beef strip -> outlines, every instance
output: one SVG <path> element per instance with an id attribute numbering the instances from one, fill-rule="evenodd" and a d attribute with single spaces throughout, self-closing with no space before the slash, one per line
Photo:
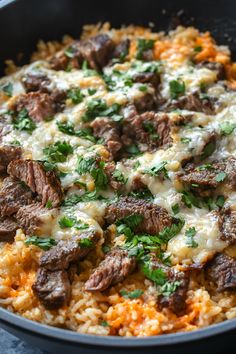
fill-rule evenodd
<path id="1" fill-rule="evenodd" d="M 123 281 L 130 273 L 132 273 L 136 266 L 136 260 L 134 256 L 130 257 L 129 258 L 127 250 L 122 250 L 118 248 L 116 248 L 111 251 L 107 253 L 105 258 L 99 265 L 91 275 L 85 284 L 85 289 L 89 291 L 102 291 L 106 289 L 110 286 L 118 283 Z"/>
<path id="2" fill-rule="evenodd" d="M 44 73 L 38 72 L 34 72 L 36 73 L 28 73 L 22 78 L 22 82 L 26 90 L 26 92 L 39 91 L 44 92 L 48 92 L 48 85 L 50 85 L 51 81 Z"/>
<path id="3" fill-rule="evenodd" d="M 158 114 L 152 111 L 141 114 L 137 114 L 134 108 L 128 107 L 125 113 L 125 117 L 123 125 L 123 129 L 122 142 L 128 146 L 134 143 L 138 144 L 140 151 L 153 151 L 160 147 L 168 146 L 172 143 L 171 132 L 171 124 L 169 119 L 167 115 L 163 114 Z"/>
<path id="4" fill-rule="evenodd" d="M 66 49 L 69 50 L 70 48 L 70 57 L 66 56 L 66 51 L 61 52 L 53 57 L 50 61 L 50 67 L 55 70 L 65 70 L 69 66 L 73 68 L 77 68 L 84 62 L 82 61 L 87 61 L 90 68 L 100 71 L 108 62 L 112 54 L 114 47 L 114 43 L 108 35 L 104 34 L 100 34 L 98 35 L 82 41 L 76 41 Z"/>
<path id="5" fill-rule="evenodd" d="M 19 227 L 28 235 L 43 235 L 41 234 L 47 235 L 51 233 L 51 229 L 53 225 L 53 221 L 54 221 L 57 215 L 57 208 L 51 209 L 45 208 L 39 203 L 35 203 L 29 205 L 23 206 L 17 211 L 16 217 Z"/>
<path id="6" fill-rule="evenodd" d="M 16 231 L 19 228 L 14 218 L 10 217 L 6 217 L 4 218 L 0 218 L 0 242 L 13 242 Z"/>
<path id="7" fill-rule="evenodd" d="M 145 93 L 139 97 L 135 98 L 133 102 L 138 112 L 141 113 L 148 111 L 155 110 L 157 105 L 157 99 L 155 95 L 149 92 L 147 92 Z"/>
<path id="8" fill-rule="evenodd" d="M 121 41 L 115 48 L 112 55 L 112 58 L 116 58 L 121 60 L 122 62 L 128 54 L 129 53 L 130 41 L 129 39 L 124 39 L 126 40 Z"/>
<path id="9" fill-rule="evenodd" d="M 0 146 L 0 175 L 5 175 L 7 172 L 7 167 L 10 162 L 16 159 L 22 158 L 21 157 L 22 151 L 21 147 L 14 146 L 8 145 L 4 145 Z"/>
<path id="10" fill-rule="evenodd" d="M 175 291 L 168 296 L 161 294 L 158 297 L 158 304 L 161 309 L 166 307 L 178 315 L 182 315 L 186 307 L 186 300 L 189 283 L 189 271 L 182 272 L 184 271 L 179 271 L 173 267 L 168 267 L 164 265 L 157 260 L 155 256 L 151 256 L 151 266 L 153 270 L 157 269 L 161 269 L 165 275 L 168 282 L 169 283 L 179 282 L 176 284 L 178 284 Z"/>
<path id="11" fill-rule="evenodd" d="M 1 186 L 0 193 L 0 217 L 9 216 L 10 216 L 16 213 L 19 209 L 21 207 L 25 205 L 31 204 L 33 201 L 33 196 L 32 192 L 25 184 L 18 180 L 14 178 L 10 177 L 6 178 L 5 178 Z"/>
<path id="12" fill-rule="evenodd" d="M 124 218 L 130 215 L 141 215 L 143 219 L 135 228 L 134 231 L 138 233 L 147 233 L 153 235 L 158 234 L 163 228 L 171 226 L 173 220 L 171 216 L 168 214 L 167 210 L 150 202 L 146 200 L 136 199 L 132 197 L 121 197 L 118 201 L 107 206 L 105 213 L 105 219 L 108 224 L 112 224 L 119 220 Z"/>
<path id="13" fill-rule="evenodd" d="M 94 232 L 85 232 L 80 235 L 72 238 L 68 240 L 62 240 L 58 242 L 58 244 L 47 251 L 43 254 L 40 260 L 40 267 L 43 267 L 49 270 L 58 270 L 67 269 L 71 263 L 76 261 L 81 260 L 86 257 L 86 256 L 95 246 L 99 239 L 99 235 Z M 89 240 L 89 245 L 83 244 L 84 240 Z"/>
<path id="14" fill-rule="evenodd" d="M 53 271 L 48 270 L 44 268 L 39 268 L 37 273 L 35 282 L 32 286 L 33 291 L 40 301 L 45 307 L 47 309 L 51 310 L 59 308 L 68 303 L 70 296 L 71 292 L 71 288 L 69 278 L 67 272 L 63 270 Z"/>
<path id="15" fill-rule="evenodd" d="M 223 182 L 227 184 L 230 188 L 235 189 L 236 187 L 236 160 L 233 156 L 229 158 L 221 161 L 215 161 L 209 164 L 203 165 L 197 166 L 194 164 L 190 164 L 185 167 L 185 171 L 179 175 L 179 179 L 184 183 L 190 186 L 195 185 L 194 190 L 204 190 L 204 189 L 208 190 L 212 188 L 216 188 Z M 226 172 L 226 175 L 222 182 L 222 180 L 217 180 L 217 175 L 222 172 Z"/>
<path id="16" fill-rule="evenodd" d="M 182 96 L 176 100 L 173 100 L 164 105 L 161 110 L 167 111 L 167 112 L 178 109 L 183 109 L 191 111 L 202 112 L 209 115 L 215 114 L 214 99 L 210 97 L 205 98 L 205 96 L 200 97 L 200 94 L 197 92 L 195 92 L 190 94 Z"/>
<path id="17" fill-rule="evenodd" d="M 104 140 L 105 145 L 110 153 L 110 159 L 112 160 L 116 158 L 118 154 L 122 147 L 122 145 L 120 141 L 120 128 L 118 123 L 111 120 L 110 118 L 105 117 L 103 118 L 97 118 L 89 125 L 92 127 L 93 131 L 93 135 L 98 138 L 103 138 Z"/>
<path id="18" fill-rule="evenodd" d="M 229 208 L 225 209 L 225 208 L 221 210 L 219 217 L 219 226 L 221 233 L 221 239 L 231 244 L 235 243 L 236 239 L 236 211 L 232 210 Z"/>
<path id="19" fill-rule="evenodd" d="M 141 73 L 136 73 L 132 78 L 134 82 L 142 83 L 146 84 L 150 84 L 156 89 L 158 86 L 160 82 L 160 76 L 158 73 L 148 72 L 139 72 Z"/>
<path id="20" fill-rule="evenodd" d="M 38 194 L 42 199 L 42 204 L 45 205 L 49 200 L 52 204 L 52 207 L 56 207 L 60 205 L 63 197 L 63 194 L 60 181 L 54 172 L 55 171 L 46 171 L 42 163 L 37 161 L 19 159 L 11 162 L 8 166 L 8 173 L 12 176 L 17 178 L 25 183 L 33 192 Z"/>
<path id="21" fill-rule="evenodd" d="M 209 264 L 207 265 L 206 270 L 207 277 L 216 284 L 217 288 L 218 291 L 221 292 L 227 290 L 235 290 L 236 288 L 236 260 L 224 254 L 217 254 Z"/>

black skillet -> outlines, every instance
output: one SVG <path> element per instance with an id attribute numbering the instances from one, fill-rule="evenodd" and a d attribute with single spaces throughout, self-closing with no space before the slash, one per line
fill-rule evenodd
<path id="1" fill-rule="evenodd" d="M 3 73 L 4 60 L 10 58 L 17 59 L 19 64 L 26 63 L 30 53 L 34 50 L 36 42 L 40 39 L 48 40 L 59 39 L 66 33 L 78 37 L 83 25 L 89 23 L 96 23 L 100 21 L 110 21 L 114 27 L 131 23 L 145 25 L 153 21 L 157 30 L 168 30 L 180 23 L 188 25 L 192 24 L 201 29 L 211 31 L 219 43 L 229 45 L 234 56 L 236 56 L 236 0 L 174 0 L 170 1 L 142 0 L 120 0 L 114 1 L 98 0 L 20 0 L 16 1 L 8 0 L 0 0 L 0 38 L 1 48 L 0 69 Z M 101 337 L 89 335 L 84 335 L 61 329 L 45 326 L 25 319 L 0 308 L 0 323 L 3 328 L 23 339 L 52 353 L 81 353 L 85 354 L 112 353 L 168 353 L 183 354 L 206 353 L 223 354 L 236 353 L 234 338 L 236 334 L 236 320 L 228 321 L 193 332 L 164 335 L 147 338 L 135 338 Z M 18 54 L 24 53 L 20 60 Z"/>

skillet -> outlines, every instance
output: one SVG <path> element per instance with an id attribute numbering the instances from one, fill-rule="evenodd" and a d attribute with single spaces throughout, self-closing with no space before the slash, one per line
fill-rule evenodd
<path id="1" fill-rule="evenodd" d="M 0 72 L 3 73 L 4 59 L 13 58 L 19 65 L 26 63 L 38 39 L 50 40 L 61 38 L 63 34 L 69 34 L 75 37 L 79 36 L 82 26 L 87 23 L 95 23 L 99 21 L 110 21 L 114 27 L 132 23 L 140 25 L 146 25 L 150 22 L 154 22 L 156 30 L 168 30 L 181 23 L 187 25 L 194 25 L 201 30 L 209 30 L 219 43 L 229 45 L 234 57 L 236 57 L 236 44 L 235 40 L 236 28 L 236 2 L 232 0 L 199 0 L 194 2 L 190 0 L 161 1 L 151 0 L 120 0 L 115 2 L 103 0 L 88 0 L 84 1 L 76 0 L 43 0 L 39 1 L 33 0 L 1 0 L 0 5 L 0 39 L 1 47 Z M 164 335 L 145 338 L 137 338 L 101 337 L 79 334 L 65 330 L 50 327 L 27 320 L 0 308 L 0 322 L 1 326 L 19 337 L 52 353 L 81 353 L 85 354 L 106 353 L 143 353 L 147 350 L 151 353 L 176 353 L 181 350 L 181 353 L 197 353 L 201 350 L 210 353 L 228 353 L 231 349 L 233 354 L 233 340 L 236 333 L 236 320 L 227 321 L 210 327 L 193 332 Z M 18 53 L 25 53 L 19 58 Z"/>

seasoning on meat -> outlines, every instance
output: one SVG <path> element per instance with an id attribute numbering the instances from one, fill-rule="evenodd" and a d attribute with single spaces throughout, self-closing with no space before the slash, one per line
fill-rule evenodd
<path id="1" fill-rule="evenodd" d="M 236 288 L 236 260 L 224 254 L 217 254 L 213 259 L 207 266 L 206 271 L 206 273 L 209 279 L 215 283 L 217 287 L 217 290 L 220 292 L 227 290 L 235 290 Z"/>
<path id="2" fill-rule="evenodd" d="M 6 218 L 0 218 L 0 242 L 13 242 L 16 231 L 19 228 L 14 218 L 8 217 L 4 217 Z"/>
<path id="3" fill-rule="evenodd" d="M 71 292 L 71 288 L 69 278 L 67 272 L 63 270 L 51 271 L 44 268 L 39 268 L 39 269 L 36 275 L 36 280 L 32 287 L 33 291 L 40 301 L 47 309 L 51 310 L 59 308 L 66 304 L 69 300 Z"/>
<path id="4" fill-rule="evenodd" d="M 60 181 L 56 175 L 53 171 L 46 171 L 42 163 L 37 161 L 19 159 L 11 162 L 8 166 L 8 173 L 12 176 L 17 178 L 25 183 L 33 192 L 38 194 L 42 199 L 42 204 L 45 205 L 49 200 L 54 208 L 59 206 L 63 198 L 63 194 Z"/>
<path id="5" fill-rule="evenodd" d="M 43 254 L 40 260 L 40 266 L 46 268 L 50 270 L 58 270 L 67 269 L 71 263 L 76 261 L 81 260 L 94 248 L 99 239 L 99 235 L 95 232 L 84 232 L 78 236 L 67 240 L 62 240 L 58 242 L 58 244 L 50 249 Z"/>
<path id="6" fill-rule="evenodd" d="M 219 226 L 221 233 L 221 239 L 229 244 L 233 244 L 236 240 L 236 211 L 232 210 L 229 208 L 225 209 L 224 207 L 221 212 L 219 218 Z"/>
<path id="7" fill-rule="evenodd" d="M 31 190 L 22 182 L 16 179 L 11 177 L 6 177 L 8 178 L 5 178 L 1 186 L 0 193 L 0 217 L 9 216 L 16 214 L 20 207 L 30 204 L 33 202 L 33 195 Z"/>
<path id="8" fill-rule="evenodd" d="M 3 145 L 1 146 L 0 147 L 0 175 L 2 175 L 6 174 L 7 170 L 7 167 L 10 162 L 16 159 L 22 158 L 21 157 L 22 151 L 21 147 L 14 146 L 8 145 Z"/>
<path id="9" fill-rule="evenodd" d="M 135 232 L 140 233 L 147 233 L 153 235 L 157 234 L 165 227 L 171 226 L 172 222 L 172 217 L 168 214 L 167 210 L 163 208 L 145 200 L 141 200 L 130 197 L 121 197 L 118 201 L 109 205 L 106 209 L 105 215 L 105 219 L 108 224 L 112 224 L 118 220 L 126 217 L 133 214 L 142 216 L 142 220 L 135 228 Z"/>
<path id="10" fill-rule="evenodd" d="M 85 289 L 89 291 L 102 291 L 106 289 L 110 286 L 118 283 L 123 281 L 128 275 L 132 273 L 136 266 L 136 262 L 135 257 L 129 257 L 128 252 L 124 250 L 118 249 L 120 248 L 115 248 L 106 255 L 105 258 L 99 265 L 91 275 L 85 284 Z"/>

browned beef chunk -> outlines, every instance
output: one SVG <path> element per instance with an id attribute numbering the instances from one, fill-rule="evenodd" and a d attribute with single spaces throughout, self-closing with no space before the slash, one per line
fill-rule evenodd
<path id="1" fill-rule="evenodd" d="M 19 159 L 11 162 L 8 166 L 8 173 L 12 176 L 17 178 L 25 183 L 33 192 L 38 194 L 42 199 L 42 204 L 45 205 L 49 200 L 52 204 L 52 207 L 56 207 L 60 205 L 63 197 L 63 194 L 60 181 L 56 175 L 53 171 L 45 171 L 43 164 L 37 161 Z"/>
<path id="2" fill-rule="evenodd" d="M 136 74 L 133 77 L 133 81 L 136 82 L 140 83 L 151 84 L 156 89 L 160 82 L 160 77 L 158 73 L 148 72 L 141 72 Z"/>
<path id="3" fill-rule="evenodd" d="M 224 254 L 217 254 L 212 261 L 208 264 L 206 269 L 206 273 L 209 279 L 214 282 L 217 286 L 217 290 L 221 292 L 221 291 L 230 290 L 235 290 L 236 288 L 236 260 Z"/>
<path id="4" fill-rule="evenodd" d="M 120 139 L 120 131 L 119 124 L 111 120 L 110 118 L 105 117 L 103 118 L 97 118 L 92 122 L 90 126 L 93 128 L 93 135 L 98 138 L 103 138 L 104 140 L 105 145 L 110 153 L 111 159 L 112 160 L 116 158 L 118 154 L 122 147 L 122 145 Z"/>
<path id="5" fill-rule="evenodd" d="M 56 89 L 52 91 L 50 96 L 53 102 L 53 105 L 55 112 L 60 112 L 64 109 L 65 105 L 65 100 L 67 96 L 66 92 L 62 90 Z"/>
<path id="6" fill-rule="evenodd" d="M 117 191 L 122 189 L 124 185 L 124 183 L 123 181 L 119 181 L 119 179 L 118 179 L 113 175 L 116 170 L 116 164 L 113 162 L 109 162 L 111 163 L 107 163 L 104 168 L 104 172 L 105 172 L 108 178 L 109 183 L 112 188 Z"/>
<path id="7" fill-rule="evenodd" d="M 228 159 L 220 161 L 216 161 L 210 164 L 201 165 L 197 166 L 193 164 L 188 164 L 185 168 L 184 174 L 180 174 L 179 178 L 183 182 L 191 186 L 194 185 L 194 189 L 199 189 L 203 190 L 204 189 L 215 188 L 223 182 L 227 184 L 230 188 L 235 189 L 236 185 L 236 159 L 233 157 L 228 158 Z M 217 178 L 221 172 L 227 173 L 222 180 Z"/>
<path id="8" fill-rule="evenodd" d="M 220 63 L 216 62 L 203 61 L 196 65 L 200 68 L 206 68 L 210 70 L 218 72 L 217 73 L 217 79 L 220 80 L 225 80 L 226 78 L 226 74 L 224 65 Z"/>
<path id="9" fill-rule="evenodd" d="M 114 203 L 109 205 L 106 209 L 105 215 L 105 219 L 108 224 L 112 224 L 118 220 L 122 219 L 130 215 L 138 215 L 142 216 L 142 220 L 135 229 L 135 232 L 140 233 L 148 233 L 153 235 L 157 234 L 165 227 L 171 226 L 172 222 L 172 218 L 165 209 L 152 203 L 145 200 L 136 199 L 132 197 L 121 197 L 118 201 Z"/>
<path id="10" fill-rule="evenodd" d="M 7 217 L 5 218 L 0 218 L 0 242 L 12 242 L 14 239 L 15 234 L 17 229 L 19 228 L 14 218 Z"/>
<path id="11" fill-rule="evenodd" d="M 2 175 L 6 174 L 7 170 L 7 167 L 10 162 L 21 157 L 22 151 L 23 150 L 19 147 L 8 145 L 3 145 L 1 146 L 0 147 L 0 175 Z"/>
<path id="12" fill-rule="evenodd" d="M 134 104 L 138 112 L 141 113 L 148 111 L 154 110 L 156 109 L 157 101 L 155 95 L 148 92 L 146 93 L 145 93 L 140 97 L 134 99 Z"/>
<path id="13" fill-rule="evenodd" d="M 126 39 L 122 41 L 116 46 L 112 55 L 113 58 L 118 58 L 116 59 L 124 60 L 125 58 L 128 54 L 130 45 L 130 40 L 128 39 Z"/>
<path id="14" fill-rule="evenodd" d="M 29 93 L 20 95 L 15 104 L 13 108 L 16 112 L 20 112 L 21 110 L 26 109 L 30 117 L 33 121 L 38 122 L 45 120 L 50 120 L 56 113 L 55 105 L 53 100 L 49 94 L 40 92 L 31 92 Z"/>
<path id="15" fill-rule="evenodd" d="M 18 180 L 14 178 L 10 177 L 6 178 L 5 178 L 1 186 L 0 193 L 0 217 L 9 216 L 10 216 L 16 213 L 19 209 L 21 207 L 25 205 L 31 204 L 33 201 L 33 196 L 32 192 L 25 184 Z"/>
<path id="16" fill-rule="evenodd" d="M 157 260 L 155 256 L 151 256 L 151 267 L 153 270 L 158 269 L 162 270 L 163 274 L 166 276 L 166 280 L 167 284 L 172 285 L 176 284 L 176 289 L 171 293 L 167 295 L 164 291 L 158 297 L 158 304 L 161 309 L 166 307 L 178 315 L 182 315 L 186 307 L 186 300 L 189 282 L 189 272 L 184 272 L 176 270 L 174 267 L 168 267 L 164 265 Z"/>
<path id="17" fill-rule="evenodd" d="M 87 61 L 90 68 L 100 71 L 108 62 L 111 56 L 114 47 L 114 43 L 108 35 L 104 34 L 100 34 L 86 40 L 80 41 L 76 41 L 68 47 L 66 51 L 55 55 L 50 61 L 50 67 L 55 70 L 65 70 L 69 66 L 73 68 L 77 68 L 81 65 L 83 61 Z M 70 53 L 69 57 L 65 53 L 69 51 Z"/>
<path id="18" fill-rule="evenodd" d="M 37 72 L 33 73 L 28 73 L 22 78 L 22 82 L 26 90 L 26 92 L 39 91 L 44 92 L 48 92 L 48 85 L 50 84 L 51 80 L 44 74 L 40 72 Z"/>
<path id="19" fill-rule="evenodd" d="M 116 248 L 107 254 L 105 258 L 95 270 L 85 284 L 85 289 L 89 291 L 102 291 L 106 289 L 111 285 L 113 285 L 123 281 L 130 273 L 132 273 L 136 266 L 136 262 L 135 257 L 129 257 L 127 251 L 119 249 L 120 248 Z"/>
<path id="20" fill-rule="evenodd" d="M 23 206 L 17 211 L 16 217 L 19 227 L 28 235 L 39 235 L 44 234 L 46 235 L 51 233 L 51 229 L 54 220 L 57 214 L 57 209 L 51 209 L 45 208 L 39 203 L 35 203 L 29 205 Z"/>
<path id="21" fill-rule="evenodd" d="M 229 244 L 233 244 L 236 240 L 236 211 L 232 210 L 229 208 L 227 209 L 223 209 L 220 214 L 219 219 L 219 225 L 221 233 L 221 239 L 224 241 L 228 242 Z"/>
<path id="22" fill-rule="evenodd" d="M 62 240 L 58 242 L 58 244 L 47 251 L 43 254 L 40 260 L 40 266 L 46 268 L 50 270 L 56 270 L 67 269 L 71 263 L 82 259 L 94 248 L 99 238 L 98 234 L 94 232 L 85 232 L 77 237 L 67 240 Z"/>
<path id="23" fill-rule="evenodd" d="M 32 287 L 33 291 L 40 301 L 47 309 L 51 310 L 59 308 L 68 303 L 70 297 L 71 289 L 69 278 L 67 272 L 63 270 L 54 271 L 50 271 L 40 267 L 37 273 L 35 282 Z"/>
<path id="24" fill-rule="evenodd" d="M 124 119 L 122 140 L 124 144 L 128 146 L 134 143 L 138 144 L 140 151 L 151 151 L 155 150 L 159 147 L 167 146 L 171 144 L 172 140 L 171 135 L 171 124 L 169 119 L 167 115 L 163 114 L 158 114 L 154 112 L 146 112 L 142 114 L 135 114 L 135 111 L 129 108 L 128 112 Z"/>
<path id="25" fill-rule="evenodd" d="M 171 111 L 177 109 L 183 109 L 191 111 L 202 112 L 209 115 L 215 114 L 214 100 L 210 97 L 200 96 L 199 92 L 194 92 L 194 93 L 182 96 L 176 100 L 173 100 L 162 107 L 163 111 Z"/>

